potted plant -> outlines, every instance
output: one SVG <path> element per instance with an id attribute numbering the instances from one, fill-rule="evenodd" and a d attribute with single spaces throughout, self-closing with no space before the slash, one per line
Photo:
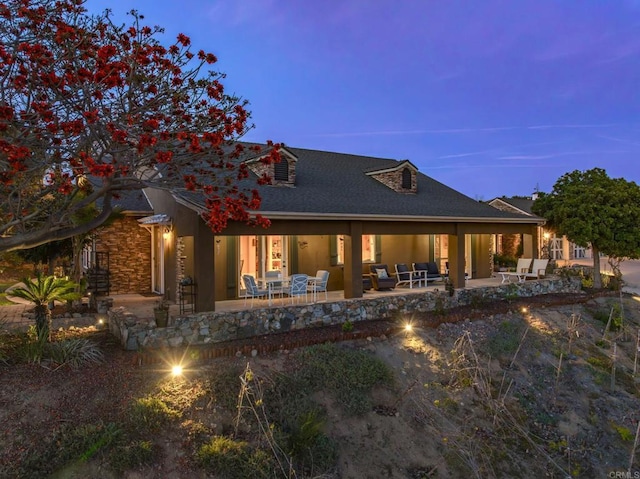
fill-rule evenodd
<path id="1" fill-rule="evenodd" d="M 165 299 L 161 299 L 163 300 L 158 301 L 154 307 L 154 314 L 155 320 L 157 327 L 165 327 L 168 325 L 169 307 L 169 302 Z"/>

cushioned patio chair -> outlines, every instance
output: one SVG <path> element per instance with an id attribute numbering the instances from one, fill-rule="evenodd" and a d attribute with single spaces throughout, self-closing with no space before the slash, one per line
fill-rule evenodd
<path id="1" fill-rule="evenodd" d="M 423 279 L 426 279 L 426 282 L 440 281 L 444 279 L 443 278 L 439 271 L 439 269 L 436 262 L 417 262 L 413 263 L 413 267 L 414 271 L 420 271 L 424 273 Z"/>
<path id="2" fill-rule="evenodd" d="M 502 277 L 501 283 L 508 283 L 511 277 L 516 277 L 519 282 L 524 282 L 527 276 L 530 272 L 530 268 L 532 263 L 532 258 L 519 258 L 517 264 L 515 272 L 498 272 Z"/>
<path id="3" fill-rule="evenodd" d="M 550 259 L 534 259 L 531 269 L 531 272 L 527 272 L 525 275 L 526 279 L 530 278 L 537 279 L 543 278 L 545 276 L 547 267 Z"/>
<path id="4" fill-rule="evenodd" d="M 420 285 L 421 282 L 424 275 L 422 271 L 417 271 L 411 270 L 404 262 L 395 264 L 396 277 L 397 281 L 396 286 L 408 285 L 411 289 L 415 283 L 416 284 Z"/>
<path id="5" fill-rule="evenodd" d="M 370 267 L 372 283 L 375 290 L 391 289 L 395 288 L 396 284 L 396 278 L 390 275 L 388 268 L 386 264 L 371 264 Z"/>

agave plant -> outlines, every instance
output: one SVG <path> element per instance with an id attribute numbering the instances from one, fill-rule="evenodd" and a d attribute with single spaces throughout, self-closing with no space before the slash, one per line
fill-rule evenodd
<path id="1" fill-rule="evenodd" d="M 31 302 L 35 304 L 35 314 L 36 330 L 39 338 L 47 337 L 50 342 L 51 320 L 51 312 L 48 305 L 56 301 L 66 301 L 77 299 L 80 294 L 76 292 L 76 288 L 77 284 L 71 281 L 53 276 L 45 276 L 40 273 L 38 273 L 35 279 L 27 278 L 23 279 L 24 286 L 18 287 L 11 291 L 11 295 Z"/>

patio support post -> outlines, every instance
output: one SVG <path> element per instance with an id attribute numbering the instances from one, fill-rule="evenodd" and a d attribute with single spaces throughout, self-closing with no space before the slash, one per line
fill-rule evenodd
<path id="1" fill-rule="evenodd" d="M 344 298 L 361 298 L 363 295 L 362 272 L 362 222 L 355 221 L 350 223 L 350 234 L 344 236 Z"/>
<path id="2" fill-rule="evenodd" d="M 530 232 L 523 234 L 523 258 L 540 258 L 540 253 L 537 247 L 535 246 L 539 244 L 538 230 L 538 226 L 532 226 Z"/>
<path id="3" fill-rule="evenodd" d="M 460 230 L 460 226 L 457 226 L 457 235 L 449 235 L 448 244 L 449 270 L 449 278 L 455 288 L 465 288 L 465 232 Z"/>
<path id="4" fill-rule="evenodd" d="M 215 251 L 214 240 L 214 236 L 211 230 L 203 221 L 198 221 L 198 232 L 195 236 L 194 247 L 194 279 L 198 289 L 198 294 L 196 300 L 196 310 L 201 312 L 204 311 L 215 311 L 215 262 L 214 257 Z"/>

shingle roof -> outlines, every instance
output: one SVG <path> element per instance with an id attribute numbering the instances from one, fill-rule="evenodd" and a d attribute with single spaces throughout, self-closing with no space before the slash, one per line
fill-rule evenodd
<path id="1" fill-rule="evenodd" d="M 279 186 L 256 186 L 254 174 L 241 186 L 258 189 L 262 200 L 261 213 L 268 217 L 272 214 L 306 214 L 352 216 L 418 217 L 516 219 L 528 219 L 526 215 L 507 213 L 472 199 L 419 172 L 417 176 L 417 194 L 399 194 L 365 173 L 374 170 L 393 168 L 399 164 L 397 160 L 288 147 L 285 148 L 297 157 L 295 187 Z M 204 198 L 199 194 L 180 191 L 179 196 L 200 207 L 204 207 Z"/>
<path id="2" fill-rule="evenodd" d="M 500 197 L 493 200 L 500 200 L 530 215 L 533 215 L 532 208 L 533 200 L 529 198 L 511 197 L 512 198 L 506 197 Z"/>
<path id="3" fill-rule="evenodd" d="M 128 213 L 133 213 L 145 215 L 153 214 L 153 208 L 142 190 L 125 190 L 114 193 L 117 196 L 112 199 L 112 206 L 119 209 L 123 212 Z M 88 177 L 88 180 L 95 185 L 100 185 L 100 180 L 93 177 Z M 100 198 L 95 202 L 98 208 L 102 208 L 102 198 Z"/>
<path id="4" fill-rule="evenodd" d="M 112 202 L 114 206 L 119 208 L 124 212 L 149 214 L 153 213 L 153 209 L 143 191 L 139 190 L 132 191 L 124 191 L 118 192 L 118 198 L 115 198 Z"/>

